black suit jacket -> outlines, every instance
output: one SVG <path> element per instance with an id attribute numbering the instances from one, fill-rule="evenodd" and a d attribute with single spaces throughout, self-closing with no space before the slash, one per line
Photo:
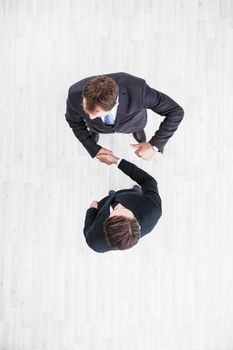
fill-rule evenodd
<path id="1" fill-rule="evenodd" d="M 161 199 L 159 195 L 156 180 L 150 175 L 135 165 L 123 159 L 120 162 L 118 167 L 133 180 L 137 182 L 142 187 L 142 193 L 139 192 L 132 189 L 127 189 L 118 191 L 111 195 L 107 196 L 100 201 L 98 205 L 98 209 L 93 208 L 89 208 L 86 213 L 84 228 L 84 234 L 89 247 L 98 252 L 106 252 L 115 249 L 108 246 L 103 229 L 103 224 L 110 214 L 110 204 L 115 201 L 119 202 L 128 209 L 132 211 L 139 224 L 141 227 L 141 237 L 142 237 L 151 231 L 158 221 L 162 214 Z"/>
<path id="2" fill-rule="evenodd" d="M 147 109 L 151 109 L 160 115 L 165 117 L 159 128 L 149 142 L 154 145 L 162 152 L 166 143 L 176 130 L 183 117 L 184 113 L 183 109 L 173 100 L 168 96 L 156 90 L 149 87 L 143 79 L 122 72 L 120 73 L 105 74 L 105 76 L 111 77 L 119 86 L 119 103 L 114 127 L 110 126 L 104 124 L 101 118 L 90 119 L 84 111 L 82 107 L 82 92 L 86 84 L 91 77 L 86 78 L 78 82 L 70 87 L 67 100 L 66 119 L 76 136 L 94 159 L 101 147 L 95 143 L 90 134 L 87 127 L 98 133 L 130 133 L 141 130 L 145 127 L 147 120 Z"/>

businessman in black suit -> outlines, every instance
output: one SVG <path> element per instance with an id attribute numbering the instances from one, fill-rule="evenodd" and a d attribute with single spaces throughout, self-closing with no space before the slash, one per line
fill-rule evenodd
<path id="1" fill-rule="evenodd" d="M 138 144 L 132 145 L 137 155 L 146 160 L 150 159 L 157 151 L 162 152 L 166 143 L 176 130 L 183 117 L 184 113 L 183 109 L 173 100 L 168 96 L 148 86 L 145 80 L 126 73 L 121 72 L 85 78 L 70 87 L 67 100 L 66 119 L 73 131 L 75 135 L 94 159 L 94 157 L 107 164 L 111 164 L 107 155 L 113 154 L 111 150 L 104 148 L 97 144 L 99 137 L 99 133 L 107 134 L 112 133 L 132 133 Z M 147 120 L 147 109 L 151 109 L 158 114 L 165 117 L 158 129 L 147 143 L 144 130 Z"/>
<path id="2" fill-rule="evenodd" d="M 117 164 L 119 169 L 127 175 L 138 184 L 131 189 L 125 189 L 118 191 L 110 191 L 108 196 L 99 201 L 95 201 L 91 203 L 90 207 L 87 211 L 84 226 L 84 233 L 86 241 L 90 248 L 97 252 L 103 253 L 112 250 L 123 250 L 128 249 L 135 245 L 140 238 L 152 231 L 162 214 L 161 200 L 158 191 L 156 180 L 150 175 L 135 165 L 123 159 L 122 160 L 113 155 L 106 155 L 110 164 Z"/>

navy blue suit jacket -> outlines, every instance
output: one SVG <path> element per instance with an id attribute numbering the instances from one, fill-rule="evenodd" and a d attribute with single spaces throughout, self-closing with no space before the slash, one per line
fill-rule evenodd
<path id="1" fill-rule="evenodd" d="M 132 211 L 141 228 L 141 237 L 142 237 L 152 231 L 162 214 L 162 210 L 161 199 L 159 195 L 156 180 L 150 175 L 135 165 L 123 159 L 119 163 L 119 169 L 140 185 L 142 189 L 142 193 L 131 189 L 127 189 L 118 191 L 111 195 L 105 197 L 98 203 L 98 209 L 90 208 L 87 211 L 84 226 L 84 234 L 87 243 L 94 251 L 103 253 L 115 249 L 109 246 L 108 246 L 103 229 L 103 224 L 110 214 L 110 206 L 112 202 L 116 201 L 120 203 L 128 209 Z"/>
<path id="2" fill-rule="evenodd" d="M 145 80 L 126 73 L 120 72 L 121 73 L 104 74 L 112 79 L 119 85 L 119 105 L 117 111 L 116 120 L 114 126 L 105 125 L 100 117 L 91 120 L 82 107 L 82 93 L 86 84 L 91 77 L 86 78 L 78 82 L 70 87 L 67 100 L 66 119 L 73 131 L 75 135 L 93 158 L 94 158 L 102 146 L 96 144 L 92 138 L 88 128 L 98 133 L 132 133 L 144 129 L 147 122 L 147 108 L 152 110 L 165 118 L 161 123 L 158 129 L 152 137 L 149 142 L 156 147 L 162 152 L 166 143 L 176 130 L 183 117 L 184 113 L 183 109 L 173 100 L 168 96 L 148 86 Z"/>

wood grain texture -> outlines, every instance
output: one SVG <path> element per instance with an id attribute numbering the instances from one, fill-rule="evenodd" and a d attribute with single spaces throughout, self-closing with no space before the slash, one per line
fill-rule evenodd
<path id="1" fill-rule="evenodd" d="M 69 0 L 0 0 L 0 79 L 1 83 L 0 154 L 0 350 L 97 350 L 233 350 L 233 289 L 232 218 L 233 196 L 233 140 L 232 136 L 233 94 L 233 22 L 232 1 L 136 0 L 125 1 Z M 163 155 L 159 155 L 150 162 L 144 162 L 135 156 L 128 145 L 134 141 L 131 135 L 100 135 L 100 144 L 113 150 L 118 155 L 136 163 L 156 177 L 163 202 L 163 215 L 155 230 L 130 251 L 97 254 L 89 249 L 85 242 L 82 232 L 85 211 L 91 201 L 102 198 L 109 190 L 131 186 L 132 182 L 115 167 L 108 167 L 91 158 L 75 138 L 64 117 L 68 87 L 85 76 L 123 71 L 145 78 L 149 85 L 171 96 L 185 109 L 185 117 L 177 132 L 167 145 Z M 149 138 L 160 123 L 161 117 L 150 111 L 146 131 Z"/>

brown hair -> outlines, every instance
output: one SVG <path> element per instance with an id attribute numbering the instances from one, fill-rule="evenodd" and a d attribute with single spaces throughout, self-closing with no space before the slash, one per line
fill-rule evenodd
<path id="1" fill-rule="evenodd" d="M 104 222 L 103 226 L 106 238 L 107 241 L 110 247 L 122 250 L 130 248 L 135 245 L 138 241 L 140 237 L 140 227 L 136 218 L 130 219 L 123 216 L 116 216 L 108 217 Z"/>
<path id="2" fill-rule="evenodd" d="M 86 108 L 89 112 L 93 112 L 98 104 L 104 111 L 108 111 L 112 109 L 116 102 L 119 91 L 119 87 L 115 81 L 109 77 L 105 76 L 97 76 L 90 79 L 87 83 L 83 91 L 83 95 L 86 99 Z"/>

